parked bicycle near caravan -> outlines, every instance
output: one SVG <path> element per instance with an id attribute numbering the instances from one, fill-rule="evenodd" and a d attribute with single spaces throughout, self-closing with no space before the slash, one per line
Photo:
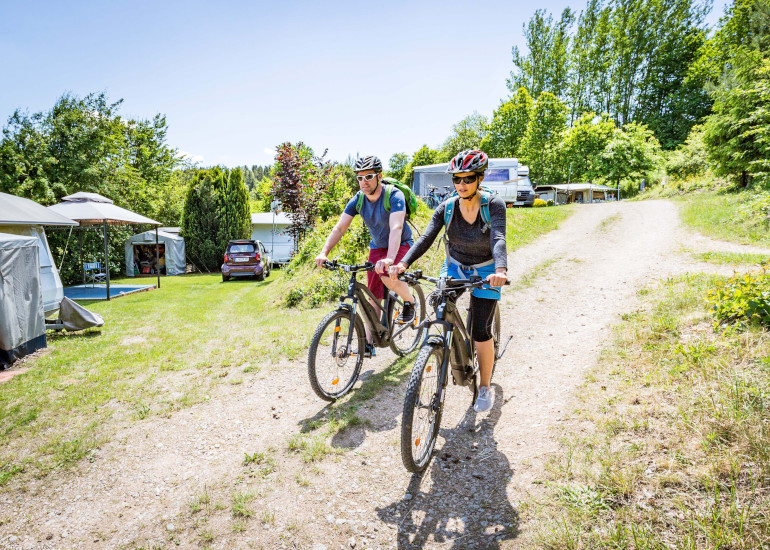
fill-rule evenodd
<path id="1" fill-rule="evenodd" d="M 415 299 L 415 320 L 406 324 L 400 324 L 395 321 L 403 308 L 403 300 L 392 291 L 387 291 L 382 302 L 376 299 L 367 286 L 357 280 L 358 273 L 374 270 L 374 264 L 369 262 L 357 265 L 341 264 L 335 261 L 327 261 L 323 264 L 326 269 L 337 270 L 350 274 L 347 295 L 340 297 L 339 305 L 320 322 L 312 338 L 308 354 L 308 374 L 311 386 L 320 399 L 335 401 L 348 393 L 357 380 L 363 361 L 366 342 L 364 323 L 368 325 L 374 346 L 380 348 L 388 346 L 400 357 L 416 349 L 421 341 L 424 330 L 422 324 L 425 317 L 425 299 L 421 285 L 415 280 L 408 281 L 411 292 Z M 380 304 L 380 315 L 376 311 L 369 299 Z"/>

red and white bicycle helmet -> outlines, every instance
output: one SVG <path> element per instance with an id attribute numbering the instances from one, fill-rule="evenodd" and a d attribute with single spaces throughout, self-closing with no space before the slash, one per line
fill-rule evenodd
<path id="1" fill-rule="evenodd" d="M 447 169 L 447 173 L 452 173 L 450 174 L 469 172 L 483 173 L 486 169 L 488 165 L 488 155 L 480 150 L 466 150 L 459 153 L 451 160 Z"/>

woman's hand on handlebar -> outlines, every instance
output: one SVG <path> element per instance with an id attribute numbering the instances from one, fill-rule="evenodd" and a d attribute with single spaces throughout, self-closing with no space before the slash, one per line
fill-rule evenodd
<path id="1" fill-rule="evenodd" d="M 500 287 L 506 284 L 508 280 L 506 271 L 501 270 L 501 271 L 493 273 L 487 276 L 486 281 L 491 287 Z"/>
<path id="2" fill-rule="evenodd" d="M 404 273 L 407 267 L 403 262 L 399 262 L 398 264 L 394 264 L 388 267 L 388 272 L 389 275 L 392 280 L 397 280 L 399 274 Z"/>

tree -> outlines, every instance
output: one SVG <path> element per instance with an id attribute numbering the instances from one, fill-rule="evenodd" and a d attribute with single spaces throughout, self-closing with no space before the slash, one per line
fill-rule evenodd
<path id="1" fill-rule="evenodd" d="M 707 117 L 703 138 L 709 157 L 714 164 L 717 175 L 730 176 L 746 188 L 757 176 L 769 181 L 770 173 L 770 59 L 762 57 L 761 51 L 745 51 L 733 59 L 736 68 L 727 73 L 725 83 L 714 92 L 715 101 L 713 114 Z"/>
<path id="2" fill-rule="evenodd" d="M 198 171 L 187 190 L 182 218 L 181 233 L 185 239 L 186 253 L 188 257 L 197 268 L 211 272 L 218 269 L 224 250 L 219 240 L 220 226 L 218 190 L 224 186 L 224 176 L 220 168 L 215 167 L 211 169 Z"/>
<path id="3" fill-rule="evenodd" d="M 557 157 L 557 148 L 562 139 L 562 134 L 566 128 L 567 114 L 566 106 L 555 96 L 548 92 L 542 92 L 538 98 L 533 111 L 521 149 L 520 155 L 524 163 L 530 167 L 530 178 L 539 183 L 556 183 L 563 170 Z"/>
<path id="4" fill-rule="evenodd" d="M 680 145 L 675 151 L 670 152 L 666 159 L 665 168 L 668 175 L 681 180 L 691 177 L 701 176 L 706 173 L 709 168 L 707 151 L 703 140 L 704 126 L 699 125 L 692 128 L 691 132 L 684 144 Z"/>
<path id="5" fill-rule="evenodd" d="M 512 49 L 513 62 L 516 68 L 511 74 L 507 85 L 512 93 L 522 87 L 529 89 L 532 95 L 539 96 L 544 90 L 559 96 L 567 85 L 567 59 L 570 39 L 569 31 L 575 20 L 574 14 L 568 6 L 562 13 L 560 20 L 554 25 L 553 16 L 542 9 L 537 10 L 528 23 L 523 25 L 528 51 L 528 55 L 522 55 L 516 45 Z"/>
<path id="6" fill-rule="evenodd" d="M 517 156 L 521 144 L 525 136 L 534 107 L 534 103 L 526 88 L 520 87 L 510 99 L 504 102 L 495 110 L 486 135 L 481 144 L 481 149 L 491 157 L 505 158 Z"/>
<path id="7" fill-rule="evenodd" d="M 387 175 L 401 181 L 404 179 L 406 169 L 409 163 L 409 156 L 405 153 L 395 153 L 390 158 L 388 162 L 388 169 Z"/>
<path id="8" fill-rule="evenodd" d="M 452 132 L 442 146 L 438 158 L 438 162 L 447 162 L 458 153 L 464 150 L 471 149 L 478 149 L 487 132 L 487 119 L 475 111 L 474 113 L 462 119 L 452 127 Z"/>
<path id="9" fill-rule="evenodd" d="M 300 243 L 307 231 L 312 228 L 319 215 L 322 219 L 341 212 L 340 202 L 347 196 L 347 184 L 343 169 L 335 169 L 335 165 L 325 159 L 326 152 L 320 157 L 314 156 L 312 150 L 300 141 L 296 145 L 286 142 L 278 146 L 274 171 L 274 182 L 273 189 L 276 197 L 281 203 L 284 210 L 292 220 L 289 230 L 295 238 L 295 242 Z"/>
<path id="10" fill-rule="evenodd" d="M 599 169 L 605 179 L 615 185 L 623 183 L 635 183 L 645 177 L 649 178 L 650 173 L 657 167 L 660 156 L 660 145 L 654 135 L 646 126 L 636 123 L 630 123 L 623 127 L 621 131 L 615 132 L 613 136 L 608 142 L 602 154 Z"/>
<path id="11" fill-rule="evenodd" d="M 404 183 L 411 185 L 413 178 L 413 168 L 419 166 L 423 166 L 440 163 L 440 152 L 434 149 L 429 148 L 426 143 L 412 156 L 411 162 L 407 166 L 404 173 Z"/>
<path id="12" fill-rule="evenodd" d="M 612 139 L 617 131 L 616 124 L 608 115 L 598 116 L 594 113 L 584 113 L 565 133 L 557 154 L 560 160 L 563 171 L 560 179 L 575 182 L 589 182 L 601 178 L 603 169 L 602 156 L 608 144 Z"/>
<path id="13" fill-rule="evenodd" d="M 243 174 L 240 168 L 236 167 L 223 175 L 223 186 L 217 195 L 219 220 L 218 242 L 224 247 L 229 240 L 249 238 L 251 232 L 251 227 L 249 195 L 244 182 Z"/>

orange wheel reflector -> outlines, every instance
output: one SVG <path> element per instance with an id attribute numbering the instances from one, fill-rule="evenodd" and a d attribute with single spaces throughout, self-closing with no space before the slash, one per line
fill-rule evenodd
<path id="1" fill-rule="evenodd" d="M 426 372 L 430 372 L 432 368 L 431 364 L 430 366 L 429 364 L 426 369 Z"/>
<path id="2" fill-rule="evenodd" d="M 339 381 L 339 378 L 335 378 L 332 382 L 332 385 L 337 385 Z"/>
<path id="3" fill-rule="evenodd" d="M 419 438 L 418 437 L 415 441 L 415 446 L 419 446 L 421 439 Z"/>
<path id="4" fill-rule="evenodd" d="M 336 333 L 339 332 L 341 327 L 340 326 L 336 326 L 334 329 L 335 334 Z"/>

